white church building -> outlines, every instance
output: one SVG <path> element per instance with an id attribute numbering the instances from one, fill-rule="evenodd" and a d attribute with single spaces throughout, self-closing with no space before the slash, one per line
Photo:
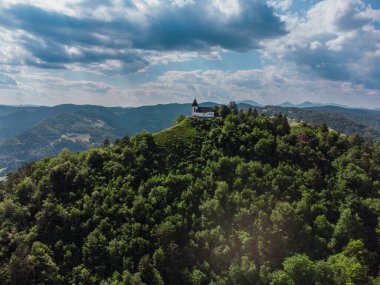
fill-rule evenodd
<path id="1" fill-rule="evenodd" d="M 214 114 L 213 109 L 212 107 L 199 107 L 199 106 L 195 98 L 192 104 L 192 115 L 193 117 L 208 118 L 214 118 Z"/>

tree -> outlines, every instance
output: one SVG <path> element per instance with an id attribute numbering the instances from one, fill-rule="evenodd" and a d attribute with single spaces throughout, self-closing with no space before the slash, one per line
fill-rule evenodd
<path id="1" fill-rule="evenodd" d="M 33 273 L 31 278 L 29 281 L 33 284 L 63 284 L 62 278 L 59 274 L 59 269 L 52 257 L 53 252 L 47 245 L 37 241 L 33 243 L 30 253 L 30 257 L 29 258 L 33 266 Z"/>
<path id="2" fill-rule="evenodd" d="M 333 276 L 334 284 L 342 285 L 345 284 L 361 284 L 365 285 L 366 284 L 371 285 L 371 280 L 368 275 L 368 267 L 362 264 L 358 261 L 356 257 L 348 257 L 343 254 L 338 254 L 328 257 L 327 263 L 333 272 Z"/>
<path id="3" fill-rule="evenodd" d="M 231 113 L 235 115 L 239 114 L 238 113 L 238 107 L 235 101 L 231 101 L 228 106 L 230 110 Z"/>
<path id="4" fill-rule="evenodd" d="M 103 141 L 103 145 L 102 143 L 103 147 L 109 147 L 110 145 L 111 144 L 109 139 L 107 138 Z"/>
<path id="5" fill-rule="evenodd" d="M 219 116 L 223 119 L 225 118 L 230 114 L 231 110 L 225 105 L 221 105 L 219 109 Z"/>
<path id="6" fill-rule="evenodd" d="M 200 270 L 196 268 L 194 268 L 191 275 L 191 284 L 198 285 L 206 285 L 207 283 L 207 278 L 206 274 L 205 274 Z"/>
<path id="7" fill-rule="evenodd" d="M 358 238 L 358 234 L 362 232 L 363 226 L 362 222 L 358 214 L 354 212 L 349 208 L 346 208 L 341 211 L 340 217 L 334 229 L 333 237 L 330 243 L 330 246 L 340 251 L 344 246 L 346 246 L 350 239 Z"/>
<path id="8" fill-rule="evenodd" d="M 28 285 L 34 270 L 34 266 L 29 254 L 29 248 L 24 244 L 20 244 L 12 255 L 10 259 L 9 266 L 10 284 L 15 285 Z"/>
<path id="9" fill-rule="evenodd" d="M 315 284 L 318 276 L 313 262 L 309 258 L 308 256 L 304 255 L 296 255 L 285 259 L 283 264 L 284 270 L 293 281 L 296 285 L 307 284 Z"/>

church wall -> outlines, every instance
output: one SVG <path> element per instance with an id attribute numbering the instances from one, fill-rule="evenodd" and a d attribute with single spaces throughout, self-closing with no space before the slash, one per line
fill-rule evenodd
<path id="1" fill-rule="evenodd" d="M 209 112 L 203 113 L 193 112 L 193 116 L 197 117 L 212 118 L 214 117 L 214 112 Z"/>

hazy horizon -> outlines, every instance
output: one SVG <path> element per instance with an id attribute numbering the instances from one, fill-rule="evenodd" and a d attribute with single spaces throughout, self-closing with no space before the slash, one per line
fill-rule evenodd
<path id="1" fill-rule="evenodd" d="M 380 108 L 376 106 L 372 107 L 360 107 L 341 104 L 333 103 L 332 102 L 328 103 L 305 101 L 299 103 L 295 103 L 287 101 L 281 103 L 275 104 L 262 104 L 253 100 L 247 99 L 246 100 L 236 101 L 234 102 L 238 103 L 242 103 L 249 104 L 253 106 L 262 107 L 270 106 L 289 107 L 296 107 L 294 108 L 300 107 L 307 108 L 302 106 L 304 104 L 308 104 L 315 105 L 311 107 L 322 107 L 331 106 L 343 108 L 356 109 L 371 110 L 380 111 Z M 22 104 L 0 104 L 0 106 L 13 107 L 56 107 L 62 105 L 90 106 L 94 106 L 110 108 L 135 108 L 153 106 L 159 105 L 182 104 L 191 104 L 193 101 L 185 102 L 181 103 L 177 102 L 165 102 L 154 104 L 150 104 L 131 106 L 113 105 L 105 106 L 107 105 L 89 104 L 77 104 L 68 102 L 68 103 L 55 104 L 51 105 L 44 105 Z M 215 103 L 221 105 L 227 105 L 231 102 L 199 101 L 198 98 L 199 104 Z M 257 103 L 257 105 L 254 105 L 253 102 Z M 248 101 L 252 101 L 252 103 L 246 102 Z"/>
<path id="2" fill-rule="evenodd" d="M 299 104 L 305 101 L 371 109 L 380 108 L 380 2 L 375 0 L 211 0 L 207 1 L 193 0 L 113 0 L 101 1 L 79 0 L 48 1 L 4 0 L 0 4 L 0 105 L 27 105 L 50 106 L 68 104 L 133 107 L 169 103 L 189 103 L 196 97 L 203 102 L 227 103 L 231 101 L 253 100 L 262 105 L 278 105 L 284 102 Z"/>

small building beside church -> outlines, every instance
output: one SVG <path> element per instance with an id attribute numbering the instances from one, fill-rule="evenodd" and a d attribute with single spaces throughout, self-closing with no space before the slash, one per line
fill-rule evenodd
<path id="1" fill-rule="evenodd" d="M 214 114 L 213 109 L 212 107 L 199 107 L 196 98 L 195 98 L 192 104 L 192 115 L 193 117 L 206 118 L 214 118 Z"/>

